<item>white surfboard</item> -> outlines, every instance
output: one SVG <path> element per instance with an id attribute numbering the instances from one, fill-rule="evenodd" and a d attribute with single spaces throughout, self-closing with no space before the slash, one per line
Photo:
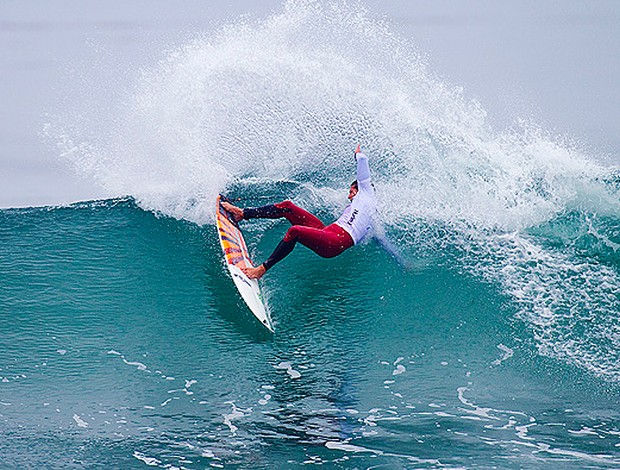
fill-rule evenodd
<path id="1" fill-rule="evenodd" d="M 235 285 L 247 305 L 252 313 L 260 322 L 265 327 L 272 332 L 274 331 L 273 326 L 263 301 L 259 285 L 257 280 L 248 278 L 243 272 L 241 268 L 248 267 L 253 267 L 248 252 L 244 239 L 240 230 L 232 215 L 221 206 L 220 201 L 220 195 L 216 200 L 216 222 L 220 244 L 224 253 L 225 260 Z"/>

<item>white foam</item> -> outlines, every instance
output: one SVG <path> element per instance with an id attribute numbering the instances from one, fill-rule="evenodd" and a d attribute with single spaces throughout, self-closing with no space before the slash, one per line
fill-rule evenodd
<path id="1" fill-rule="evenodd" d="M 117 351 L 113 350 L 109 350 L 108 353 L 110 355 L 115 355 L 120 357 L 123 362 L 127 365 L 134 367 L 136 367 L 138 370 L 143 371 L 150 372 L 145 364 L 135 361 L 128 361 L 123 354 Z"/>
<path id="2" fill-rule="evenodd" d="M 568 253 L 544 249 L 529 237 L 516 234 L 498 236 L 488 240 L 488 248 L 495 254 L 487 256 L 487 266 L 478 264 L 476 270 L 501 283 L 508 294 L 512 296 L 519 308 L 518 316 L 530 326 L 540 354 L 555 357 L 583 368 L 601 377 L 614 381 L 620 380 L 620 336 L 616 328 L 620 313 L 620 277 L 615 270 L 592 260 L 572 256 Z"/>
<path id="3" fill-rule="evenodd" d="M 435 466 L 440 464 L 439 460 L 431 459 L 421 459 L 414 456 L 403 454 L 386 452 L 362 446 L 351 444 L 349 440 L 343 441 L 328 441 L 325 443 L 325 447 L 332 450 L 338 450 L 349 453 L 370 453 L 379 456 L 385 456 L 402 458 L 418 464 L 423 464 Z M 371 436 L 377 433 L 372 432 L 370 433 L 365 433 L 364 436 Z"/>
<path id="4" fill-rule="evenodd" d="M 73 418 L 79 428 L 80 427 L 84 428 L 88 427 L 88 423 L 82 419 L 79 415 L 75 414 L 74 413 Z"/>
<path id="5" fill-rule="evenodd" d="M 224 424 L 228 427 L 233 435 L 237 435 L 236 434 L 238 427 L 231 422 L 245 416 L 251 412 L 251 408 L 246 409 L 242 409 L 236 406 L 235 402 L 225 402 L 232 406 L 232 410 L 231 413 L 225 414 L 223 416 L 223 420 Z"/>
<path id="6" fill-rule="evenodd" d="M 517 411 L 495 409 L 490 407 L 482 407 L 465 398 L 465 392 L 469 390 L 467 387 L 458 387 L 457 392 L 458 400 L 469 408 L 461 409 L 461 410 L 469 414 L 474 415 L 479 419 L 481 418 L 486 420 L 499 421 L 504 419 L 503 416 L 509 416 L 511 421 L 514 416 L 522 416 L 533 420 L 524 413 Z M 472 419 L 472 416 L 463 416 L 464 419 Z"/>
<path id="7" fill-rule="evenodd" d="M 346 442 L 334 441 L 329 441 L 324 444 L 328 449 L 339 450 L 347 452 L 357 452 L 355 453 L 363 452 L 367 452 L 374 453 L 381 456 L 384 452 L 374 450 L 361 446 L 350 444 Z"/>
<path id="8" fill-rule="evenodd" d="M 594 429 L 587 427 L 583 427 L 582 429 L 578 430 L 568 430 L 569 433 L 576 435 L 591 435 L 598 436 L 599 434 Z"/>
<path id="9" fill-rule="evenodd" d="M 498 359 L 492 362 L 492 366 L 497 366 L 514 355 L 514 350 L 502 344 L 500 344 L 496 346 L 499 349 L 504 353 L 501 358 Z"/>
<path id="10" fill-rule="evenodd" d="M 136 362 L 128 361 L 127 360 L 123 358 L 123 362 L 128 365 L 137 367 L 137 369 L 143 371 L 147 371 L 147 369 L 146 365 L 140 362 Z"/>
<path id="11" fill-rule="evenodd" d="M 281 362 L 276 366 L 274 366 L 274 368 L 282 370 L 286 370 L 287 374 L 293 379 L 297 379 L 301 377 L 301 373 L 293 368 L 290 362 Z"/>
<path id="12" fill-rule="evenodd" d="M 137 451 L 134 451 L 133 456 L 144 463 L 149 466 L 159 466 L 160 463 L 161 465 L 161 461 L 157 459 L 152 457 L 148 457 L 142 453 Z"/>

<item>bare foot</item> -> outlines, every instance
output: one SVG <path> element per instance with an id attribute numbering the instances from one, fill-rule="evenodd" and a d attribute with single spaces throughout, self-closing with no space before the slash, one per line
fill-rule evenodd
<path id="1" fill-rule="evenodd" d="M 242 268 L 242 270 L 247 277 L 251 279 L 260 279 L 266 272 L 266 270 L 263 264 L 260 265 L 256 267 L 245 268 Z"/>
<path id="2" fill-rule="evenodd" d="M 227 202 L 221 202 L 220 204 L 224 209 L 232 214 L 235 221 L 239 221 L 243 219 L 244 217 L 244 213 L 243 209 L 237 207 Z"/>

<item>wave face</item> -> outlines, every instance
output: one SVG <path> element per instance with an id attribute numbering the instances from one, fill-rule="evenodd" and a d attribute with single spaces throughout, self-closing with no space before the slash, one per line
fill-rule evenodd
<path id="1" fill-rule="evenodd" d="M 209 279 L 196 275 L 211 297 L 221 288 L 230 292 L 211 241 L 214 196 L 222 190 L 252 206 L 289 198 L 328 219 L 336 217 L 346 201 L 346 189 L 354 174 L 352 149 L 360 142 L 369 156 L 381 208 L 381 226 L 374 243 L 359 247 L 330 264 L 296 252 L 297 263 L 288 259 L 265 283 L 272 298 L 273 317 L 290 336 L 269 345 L 245 338 L 242 348 L 293 348 L 298 335 L 328 335 L 347 356 L 347 331 L 333 317 L 349 323 L 353 297 L 368 301 L 367 317 L 353 319 L 361 330 L 377 315 L 381 319 L 365 339 L 361 331 L 349 334 L 356 361 L 351 380 L 364 391 L 369 408 L 375 391 L 360 370 L 377 368 L 373 360 L 393 365 L 395 374 L 421 354 L 439 354 L 431 339 L 444 344 L 446 356 L 468 363 L 467 372 L 505 380 L 502 370 L 507 367 L 508 383 L 517 387 L 515 377 L 525 375 L 535 397 L 552 389 L 542 374 L 560 381 L 575 401 L 583 389 L 617 397 L 620 372 L 619 178 L 614 170 L 602 166 L 570 144 L 526 122 L 502 131 L 494 130 L 480 104 L 466 99 L 462 91 L 434 75 L 414 46 L 391 32 L 389 25 L 373 20 L 358 6 L 290 0 L 282 12 L 262 21 L 242 20 L 176 48 L 116 94 L 117 104 L 96 110 L 97 130 L 88 119 L 66 117 L 49 125 L 46 133 L 57 141 L 64 157 L 113 193 L 132 195 L 132 200 L 119 205 L 138 218 L 149 217 L 134 205 L 164 217 L 152 222 L 199 234 L 194 240 L 208 253 L 209 262 L 201 264 Z M 582 457 L 607 466 L 609 449 L 600 452 L 574 444 L 570 437 L 589 430 L 607 439 L 617 431 L 617 412 L 610 428 L 585 422 L 557 448 L 543 438 L 533 441 L 528 437 L 529 419 L 540 420 L 539 411 L 524 407 L 515 419 L 500 403 L 496 409 L 473 406 L 468 379 L 449 381 L 455 408 L 432 413 L 458 414 L 459 405 L 477 418 L 505 426 L 513 435 L 493 441 L 502 447 L 515 438 L 532 452 L 580 461 Z M 363 433 L 328 441 L 336 453 L 389 457 L 386 433 L 403 434 L 386 424 L 372 449 L 355 449 L 353 436 L 371 439 L 375 414 L 367 412 Z M 267 256 L 281 234 L 277 223 L 262 223 L 246 228 L 258 258 Z M 233 317 L 234 301 L 220 299 L 202 307 L 213 317 Z M 232 419 L 250 415 L 232 391 L 228 427 L 232 432 Z M 294 428 L 311 426 L 312 418 L 289 410 Z M 117 203 L 106 201 L 96 214 L 109 214 L 116 227 Z M 389 358 L 364 350 L 375 342 L 396 355 Z M 392 398 L 406 408 L 408 395 L 387 385 Z M 365 289 L 351 285 L 352 270 L 362 269 Z M 167 279 L 178 278 L 181 269 L 194 271 L 190 263 L 170 269 Z M 462 339 L 455 346 L 438 337 L 439 330 Z M 310 315 L 320 328 L 307 328 L 298 316 Z M 474 324 L 490 335 L 491 344 L 477 337 Z M 79 209 L 73 208 L 47 212 L 52 219 Z M 305 345 L 281 362 L 288 365 L 309 346 Z M 396 330 L 412 333 L 391 346 Z M 412 426 L 421 416 L 414 410 L 404 421 Z M 572 425 L 566 414 L 557 410 L 564 427 Z M 311 276 L 321 270 L 328 269 L 330 279 Z M 429 458 L 439 467 L 444 461 L 429 451 Z M 382 419 L 389 421 L 389 407 L 384 403 Z M 503 353 L 497 365 L 487 356 Z M 478 355 L 463 352 L 473 344 Z M 419 397 L 412 383 L 405 390 Z"/>
<path id="2" fill-rule="evenodd" d="M 525 308 L 500 283 L 489 283 L 463 267 L 461 248 L 444 248 L 441 253 L 407 271 L 377 243 L 365 244 L 327 261 L 300 247 L 269 274 L 262 287 L 277 331 L 272 336 L 247 312 L 224 268 L 215 228 L 155 215 L 138 207 L 131 198 L 77 204 L 70 207 L 0 210 L 0 325 L 3 343 L 0 353 L 0 458 L 6 467 L 49 466 L 137 467 L 143 463 L 162 468 L 183 467 L 293 468 L 310 463 L 337 467 L 474 468 L 614 468 L 618 466 L 618 384 L 609 377 L 614 364 L 596 362 L 601 350 L 612 347 L 603 341 L 577 362 L 564 362 L 539 353 L 539 343 L 583 337 L 580 347 L 614 326 L 577 307 L 554 313 L 565 319 L 542 325 L 515 320 Z M 257 221 L 244 227 L 256 258 L 266 257 L 286 228 L 282 221 Z M 538 254 L 540 262 L 521 274 L 526 281 L 562 258 Z M 564 272 L 566 289 L 574 289 L 578 274 Z M 528 248 L 511 238 L 504 242 L 517 253 Z M 271 189 L 274 196 L 283 197 L 291 188 Z M 578 332 L 566 329 L 569 322 L 583 323 Z M 563 219 L 564 231 L 570 233 L 570 221 Z M 318 214 L 327 219 L 331 214 L 326 209 Z M 553 340 L 538 335 L 542 330 Z"/>

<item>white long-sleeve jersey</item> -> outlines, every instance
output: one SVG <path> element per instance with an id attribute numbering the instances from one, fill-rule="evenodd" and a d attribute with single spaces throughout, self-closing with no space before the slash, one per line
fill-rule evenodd
<path id="1" fill-rule="evenodd" d="M 358 192 L 349 205 L 335 223 L 350 234 L 355 244 L 359 242 L 372 230 L 373 222 L 377 208 L 377 204 L 374 189 L 371 184 L 371 177 L 368 163 L 368 159 L 364 153 L 356 153 L 357 167 L 357 172 Z"/>

